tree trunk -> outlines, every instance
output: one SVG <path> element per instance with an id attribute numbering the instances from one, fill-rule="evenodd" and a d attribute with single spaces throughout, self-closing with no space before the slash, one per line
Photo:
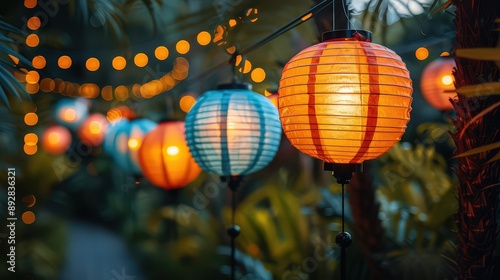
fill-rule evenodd
<path id="1" fill-rule="evenodd" d="M 499 189 L 495 184 L 499 183 L 500 161 L 487 163 L 499 150 L 494 150 L 466 157 L 459 158 L 459 164 L 456 173 L 460 182 L 457 190 L 459 203 L 459 208 L 456 218 L 458 229 L 457 258 L 457 267 L 459 279 L 492 279 L 495 260 L 494 253 L 498 227 L 496 217 L 498 205 Z M 486 108 L 500 101 L 500 96 L 478 97 L 468 98 L 458 95 L 458 101 L 455 105 L 456 115 L 454 122 L 457 131 L 453 136 L 456 146 L 456 155 L 477 147 L 500 141 L 500 132 L 499 128 L 500 110 L 493 110 L 472 123 L 463 131 L 465 125 Z M 455 19 L 457 48 L 495 47 L 498 39 L 498 32 L 493 30 L 495 26 L 495 20 L 500 14 L 500 5 L 499 1 L 483 0 L 468 1 L 458 0 L 452 0 L 457 9 Z M 498 81 L 499 77 L 498 67 L 492 62 L 455 58 L 457 66 L 455 74 L 456 87 Z"/>

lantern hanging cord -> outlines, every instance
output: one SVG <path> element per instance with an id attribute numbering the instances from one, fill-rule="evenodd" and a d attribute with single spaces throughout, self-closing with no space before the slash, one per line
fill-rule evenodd
<path id="1" fill-rule="evenodd" d="M 266 37 L 245 49 L 241 50 L 238 54 L 241 55 L 245 55 L 259 48 L 273 40 L 281 35 L 305 22 L 313 17 L 329 5 L 332 4 L 333 5 L 334 0 L 324 0 L 302 14 Z M 190 82 L 202 80 L 212 74 L 218 69 L 234 61 L 234 55 L 227 60 L 217 65 L 198 75 L 188 79 L 186 81 Z"/>

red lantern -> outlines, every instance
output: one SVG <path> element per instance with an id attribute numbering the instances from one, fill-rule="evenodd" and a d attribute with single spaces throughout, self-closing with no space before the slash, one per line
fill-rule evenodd
<path id="1" fill-rule="evenodd" d="M 406 66 L 398 55 L 388 48 L 371 42 L 358 31 L 353 31 L 355 36 L 329 39 L 305 49 L 295 56 L 285 65 L 280 82 L 278 104 L 280 116 L 284 132 L 291 144 L 304 153 L 328 163 L 343 164 L 360 164 L 364 161 L 375 158 L 389 150 L 401 137 L 410 118 L 412 85 Z M 333 35 L 346 31 L 333 31 Z"/>
<path id="2" fill-rule="evenodd" d="M 71 134 L 65 127 L 57 125 L 50 127 L 45 130 L 42 136 L 42 146 L 45 151 L 51 154 L 55 155 L 59 155 L 67 151 L 71 144 L 72 139 Z"/>
<path id="3" fill-rule="evenodd" d="M 423 71 L 421 78 L 421 91 L 423 96 L 430 105 L 439 110 L 454 110 L 450 99 L 456 98 L 456 95 L 454 83 L 454 78 L 452 74 L 453 70 L 456 66 L 455 61 L 451 56 L 441 56 L 426 66 Z"/>
<path id="4" fill-rule="evenodd" d="M 78 129 L 78 135 L 82 143 L 86 145 L 95 147 L 101 145 L 104 139 L 106 132 L 108 128 L 108 122 L 105 116 L 97 113 L 94 113 L 87 118 Z"/>
<path id="5" fill-rule="evenodd" d="M 144 176 L 152 183 L 157 186 L 169 190 L 182 188 L 197 178 L 201 170 L 191 155 L 185 137 L 185 131 L 184 122 L 178 121 L 173 122 L 165 122 L 161 123 L 153 130 L 146 135 L 139 150 L 139 163 Z"/>

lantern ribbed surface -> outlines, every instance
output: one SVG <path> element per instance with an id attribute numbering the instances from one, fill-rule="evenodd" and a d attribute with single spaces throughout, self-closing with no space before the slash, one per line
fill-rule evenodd
<path id="1" fill-rule="evenodd" d="M 191 155 L 185 139 L 185 127 L 184 122 L 179 121 L 161 122 L 154 130 L 153 130 L 146 135 L 139 150 L 139 164 L 145 178 L 155 185 L 168 190 L 176 189 L 184 187 L 197 178 L 201 170 Z"/>
<path id="2" fill-rule="evenodd" d="M 131 121 L 121 120 L 114 124 L 109 130 L 104 143 L 104 148 L 113 158 L 118 167 L 127 172 L 136 175 L 142 174 L 139 164 L 138 156 L 138 152 L 145 137 L 149 132 L 156 128 L 157 124 L 151 120 L 145 119 L 136 119 Z"/>
<path id="3" fill-rule="evenodd" d="M 453 70 L 456 66 L 454 59 L 448 56 L 440 57 L 428 64 L 424 69 L 422 73 L 420 82 L 422 95 L 430 105 L 439 110 L 452 110 L 453 108 L 450 98 L 452 99 L 456 97 L 453 74 L 452 74 Z"/>
<path id="4" fill-rule="evenodd" d="M 377 157 L 387 151 L 400 139 L 406 128 L 410 116 L 412 97 L 412 83 L 405 65 L 401 58 L 391 50 L 379 44 L 351 39 L 325 41 L 305 49 L 292 58 L 284 67 L 279 88 L 278 108 L 284 132 L 291 144 L 304 153 L 329 163 L 357 164 Z"/>
<path id="5" fill-rule="evenodd" d="M 188 145 L 193 156 L 203 170 L 223 176 L 244 175 L 256 172 L 268 165 L 276 155 L 281 139 L 281 126 L 277 109 L 267 98 L 252 91 L 244 89 L 219 89 L 205 92 L 197 101 L 186 116 L 186 134 Z"/>

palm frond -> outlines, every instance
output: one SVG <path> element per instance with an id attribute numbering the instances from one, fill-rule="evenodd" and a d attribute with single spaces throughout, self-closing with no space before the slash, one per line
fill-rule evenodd
<path id="1" fill-rule="evenodd" d="M 24 93 L 27 98 L 29 96 L 22 85 L 21 85 L 9 70 L 17 70 L 18 65 L 13 63 L 10 58 L 3 58 L 10 56 L 17 58 L 19 62 L 30 67 L 32 63 L 12 48 L 16 45 L 16 41 L 5 35 L 4 32 L 9 32 L 17 34 L 22 34 L 22 31 L 7 23 L 1 20 L 0 21 L 0 98 L 5 106 L 10 107 L 7 92 L 13 94 L 21 102 L 21 93 Z"/>

